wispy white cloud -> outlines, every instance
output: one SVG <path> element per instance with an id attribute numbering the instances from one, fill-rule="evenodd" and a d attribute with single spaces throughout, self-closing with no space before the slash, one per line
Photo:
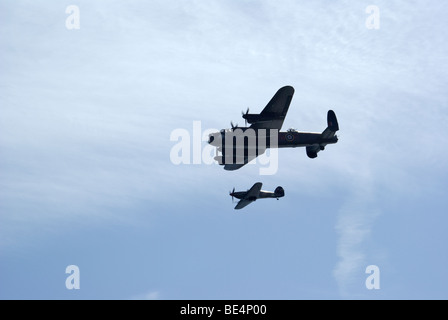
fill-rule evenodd
<path id="1" fill-rule="evenodd" d="M 340 293 L 344 297 L 349 297 L 362 289 L 362 282 L 360 277 L 368 264 L 368 258 L 373 259 L 372 257 L 368 257 L 365 247 L 366 240 L 368 240 L 371 235 L 375 220 L 380 213 L 375 206 L 375 196 L 373 190 L 373 183 L 367 179 L 358 179 L 356 184 L 351 187 L 352 192 L 348 194 L 344 204 L 339 210 L 337 221 L 335 228 L 339 238 L 337 245 L 337 255 L 339 260 L 334 269 L 333 273 L 338 284 Z"/>

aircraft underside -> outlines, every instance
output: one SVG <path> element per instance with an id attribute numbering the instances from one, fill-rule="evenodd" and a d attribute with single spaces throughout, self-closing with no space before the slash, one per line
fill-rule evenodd
<path id="1" fill-rule="evenodd" d="M 309 158 L 316 158 L 318 152 L 324 150 L 326 145 L 337 143 L 338 139 L 335 133 L 339 130 L 338 122 L 335 114 L 333 110 L 327 111 L 327 127 L 322 133 L 308 132 L 299 132 L 293 129 L 284 132 L 280 132 L 294 94 L 294 88 L 290 86 L 286 86 L 279 89 L 263 110 L 258 114 L 249 113 L 249 108 L 242 116 L 246 123 L 251 123 L 250 127 L 239 127 L 231 122 L 231 129 L 222 129 L 221 131 L 210 134 L 208 143 L 217 148 L 215 160 L 227 170 L 237 170 L 257 157 L 265 152 L 267 148 L 287 148 L 306 147 L 306 153 Z"/>
<path id="2" fill-rule="evenodd" d="M 221 143 L 217 143 L 219 139 L 214 140 L 211 144 L 217 147 L 217 151 L 221 153 L 214 158 L 220 164 L 243 164 L 247 163 L 255 157 L 264 153 L 269 148 L 285 148 L 308 147 L 319 148 L 319 150 L 323 150 L 327 144 L 332 144 L 337 143 L 338 139 L 336 135 L 330 138 L 324 138 L 321 133 L 299 132 L 280 132 L 276 135 L 260 135 L 256 132 L 252 135 L 245 135 L 244 132 L 237 134 L 232 133 L 226 140 L 225 134 L 221 134 Z M 309 154 L 307 150 L 307 155 L 313 158 L 314 154 Z M 273 139 L 277 136 L 276 140 Z"/>

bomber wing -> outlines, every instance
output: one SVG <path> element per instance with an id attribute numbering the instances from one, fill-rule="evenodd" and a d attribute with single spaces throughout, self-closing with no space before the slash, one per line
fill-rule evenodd
<path id="1" fill-rule="evenodd" d="M 253 123 L 250 127 L 254 129 L 276 129 L 280 130 L 282 126 L 290 105 L 292 98 L 294 94 L 294 88 L 290 86 L 286 86 L 279 89 L 260 114 L 263 120 Z"/>
<path id="2" fill-rule="evenodd" d="M 258 156 L 263 154 L 265 150 L 259 149 L 258 151 L 258 155 L 251 154 L 247 156 L 244 156 L 244 158 L 240 158 L 236 157 L 236 163 L 232 163 L 226 164 L 224 165 L 224 169 L 229 171 L 233 171 L 238 169 L 242 167 L 253 160 Z M 242 161 L 238 160 L 241 159 Z"/>

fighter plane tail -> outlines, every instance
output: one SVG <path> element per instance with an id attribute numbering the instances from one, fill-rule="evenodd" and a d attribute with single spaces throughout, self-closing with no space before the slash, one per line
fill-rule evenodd
<path id="1" fill-rule="evenodd" d="M 285 195 L 284 189 L 280 186 L 279 186 L 275 189 L 274 193 L 277 198 L 282 197 Z"/>

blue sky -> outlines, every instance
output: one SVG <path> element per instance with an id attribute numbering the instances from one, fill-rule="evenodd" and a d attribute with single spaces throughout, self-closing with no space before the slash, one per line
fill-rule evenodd
<path id="1" fill-rule="evenodd" d="M 447 299 L 448 263 L 446 138 L 445 127 L 448 120 L 446 18 L 447 4 L 419 1 L 135 1 L 0 1 L 0 248 L 0 299 Z M 283 129 L 294 128 L 304 131 L 322 131 L 326 125 L 326 111 L 333 108 L 340 122 L 340 141 L 311 160 L 302 148 L 279 150 L 279 167 L 276 175 L 260 175 L 256 164 L 229 173 L 217 165 L 174 165 L 170 159 L 170 133 L 179 128 L 192 132 L 193 121 L 201 121 L 202 129 L 229 127 L 230 120 L 242 124 L 241 110 L 260 111 L 279 88 L 291 84 L 296 90 Z M 244 190 L 259 180 L 268 191 L 283 185 L 286 196 L 279 201 L 261 200 L 237 213 L 227 192 L 233 188 Z M 366 290 L 366 266 L 375 265 L 380 269 L 381 289 Z M 80 270 L 80 290 L 67 290 L 65 268 L 76 264 Z M 80 30 L 66 29 L 67 6 L 76 4 L 80 11 Z M 376 5 L 380 11 L 380 30 L 366 28 L 368 5 Z"/>

